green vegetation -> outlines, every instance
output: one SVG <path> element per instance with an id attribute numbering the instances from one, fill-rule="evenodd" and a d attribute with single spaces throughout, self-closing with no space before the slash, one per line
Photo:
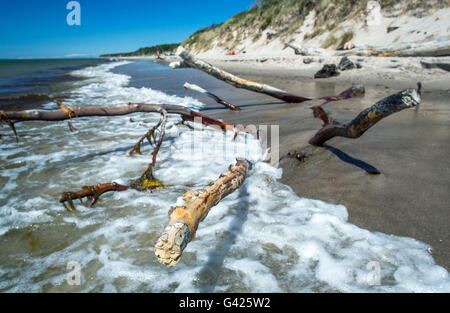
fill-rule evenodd
<path id="1" fill-rule="evenodd" d="M 148 47 L 141 48 L 136 51 L 132 52 L 124 53 L 109 54 L 101 55 L 101 57 L 119 57 L 138 56 L 155 55 L 159 49 L 160 53 L 162 53 L 172 51 L 176 49 L 180 44 L 179 43 L 175 43 L 173 44 L 165 44 Z"/>
<path id="2" fill-rule="evenodd" d="M 328 48 L 332 46 L 337 45 L 335 44 L 339 41 L 338 40 L 334 35 L 330 34 L 322 45 L 321 47 L 324 48 Z"/>
<path id="3" fill-rule="evenodd" d="M 344 45 L 347 42 L 351 40 L 354 36 L 353 32 L 351 31 L 347 31 L 349 32 L 345 32 L 341 37 L 338 43 L 338 46 Z"/>
<path id="4" fill-rule="evenodd" d="M 340 38 L 337 38 L 332 34 L 331 33 L 323 43 L 321 47 L 323 48 L 327 48 L 331 47 L 336 48 L 343 45 L 352 39 L 354 35 L 352 31 L 347 31 L 349 32 L 345 32 Z"/>
<path id="5" fill-rule="evenodd" d="M 271 24 L 272 19 L 272 16 L 269 16 L 261 26 L 260 28 L 262 32 L 264 30 Z"/>
<path id="6" fill-rule="evenodd" d="M 353 35 L 350 31 L 341 36 L 336 36 L 335 32 L 344 31 L 340 26 L 343 21 L 358 17 L 367 7 L 368 0 L 256 0 L 254 6 L 249 10 L 237 14 L 221 24 L 214 24 L 208 27 L 201 29 L 193 34 L 181 44 L 187 48 L 197 51 L 203 51 L 211 48 L 214 42 L 227 49 L 232 49 L 241 45 L 243 40 L 248 39 L 255 41 L 262 38 L 262 32 L 270 27 L 272 35 L 270 38 L 278 38 L 284 42 L 290 41 L 300 29 L 309 13 L 313 10 L 316 12 L 313 29 L 303 37 L 308 40 L 327 32 L 331 33 L 321 45 L 329 47 L 342 44 L 351 39 Z M 391 10 L 399 1 L 404 3 L 407 10 L 419 7 L 426 7 L 433 3 L 442 3 L 447 0 L 378 0 L 383 10 Z"/>

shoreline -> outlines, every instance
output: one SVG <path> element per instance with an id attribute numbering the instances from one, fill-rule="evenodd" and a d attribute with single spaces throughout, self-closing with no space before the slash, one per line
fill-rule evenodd
<path id="1" fill-rule="evenodd" d="M 279 123 L 280 135 L 280 157 L 291 151 L 312 151 L 304 163 L 292 158 L 285 158 L 279 163 L 284 173 L 279 181 L 291 187 L 298 196 L 346 206 L 349 214 L 349 222 L 362 228 L 387 234 L 414 238 L 430 245 L 436 263 L 450 271 L 450 254 L 448 246 L 450 215 L 447 209 L 450 198 L 447 188 L 450 184 L 450 161 L 445 156 L 450 154 L 450 113 L 448 102 L 449 80 L 434 82 L 429 77 L 448 77 L 448 73 L 439 69 L 428 69 L 425 73 L 409 72 L 402 73 L 399 78 L 391 76 L 395 73 L 381 73 L 371 76 L 369 71 L 361 71 L 363 77 L 355 82 L 355 76 L 343 74 L 337 77 L 322 79 L 307 77 L 315 70 L 311 67 L 299 75 L 296 68 L 286 69 L 275 66 L 269 67 L 266 62 L 258 67 L 253 63 L 204 60 L 243 78 L 273 85 L 301 96 L 316 97 L 328 95 L 323 93 L 336 94 L 350 86 L 349 83 L 357 82 L 365 85 L 367 93 L 363 97 L 331 103 L 326 107 L 339 121 L 347 122 L 355 117 L 360 111 L 381 99 L 402 89 L 415 87 L 419 78 L 423 85 L 422 103 L 418 109 L 405 110 L 383 120 L 358 139 L 334 138 L 328 142 L 328 148 L 314 148 L 308 144 L 308 139 L 320 128 L 321 122 L 313 118 L 308 103 L 301 105 L 283 103 L 263 95 L 237 89 L 233 91 L 209 90 L 222 96 L 231 103 L 237 105 L 253 103 L 239 112 L 220 110 L 208 111 L 209 115 L 236 124 L 274 125 Z M 364 164 L 377 168 L 381 175 L 369 175 L 357 164 Z M 387 79 L 379 78 L 387 75 Z"/>

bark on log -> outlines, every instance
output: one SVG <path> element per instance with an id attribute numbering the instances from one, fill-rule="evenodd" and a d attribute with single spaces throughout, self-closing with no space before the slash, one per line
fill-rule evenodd
<path id="1" fill-rule="evenodd" d="M 336 136 L 338 136 L 355 139 L 361 136 L 371 127 L 383 118 L 401 110 L 413 107 L 420 104 L 420 82 L 419 85 L 418 90 L 412 89 L 407 89 L 387 97 L 374 104 L 360 113 L 360 114 L 347 125 L 342 125 L 336 122 L 327 125 L 320 129 L 309 142 L 311 145 L 321 146 L 328 140 Z"/>
<path id="2" fill-rule="evenodd" d="M 222 173 L 219 178 L 200 190 L 191 190 L 187 191 L 183 199 L 186 202 L 184 206 L 179 206 L 173 209 L 169 213 L 169 225 L 157 242 L 155 246 L 155 254 L 159 262 L 170 267 L 175 266 L 180 260 L 181 255 L 187 244 L 194 239 L 199 223 L 204 220 L 211 208 L 216 205 L 219 201 L 238 188 L 243 184 L 247 173 L 251 166 L 250 162 L 242 158 L 238 158 L 236 164 L 229 167 L 229 172 Z"/>
<path id="3" fill-rule="evenodd" d="M 196 59 L 194 56 L 181 47 L 179 49 L 179 55 L 183 60 L 184 63 L 193 68 L 198 69 L 207 73 L 238 88 L 241 88 L 256 92 L 262 93 L 287 102 L 294 103 L 300 103 L 311 99 L 294 95 L 272 86 L 255 82 L 238 77 L 212 65 L 204 61 Z"/>
<path id="4" fill-rule="evenodd" d="M 4 115 L 2 118 L 7 119 L 14 125 L 14 123 L 26 121 L 60 121 L 84 117 L 103 116 L 120 116 L 139 112 L 150 113 L 162 113 L 163 109 L 169 114 L 179 114 L 186 121 L 198 121 L 205 125 L 215 125 L 220 127 L 225 130 L 233 130 L 235 129 L 234 125 L 226 123 L 179 105 L 161 104 L 127 103 L 127 105 L 118 107 L 100 107 L 96 106 L 72 107 L 73 111 L 77 115 L 69 117 L 60 110 L 34 110 L 12 111 L 2 111 Z"/>
<path id="5" fill-rule="evenodd" d="M 184 85 L 184 88 L 196 91 L 204 94 L 215 100 L 216 102 L 225 106 L 234 111 L 240 111 L 241 109 L 225 101 L 214 94 L 194 84 L 190 84 L 186 82 Z"/>

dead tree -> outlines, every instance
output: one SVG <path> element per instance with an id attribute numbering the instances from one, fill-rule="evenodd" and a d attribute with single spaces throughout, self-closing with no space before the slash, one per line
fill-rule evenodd
<path id="1" fill-rule="evenodd" d="M 186 82 L 184 85 L 184 88 L 187 89 L 193 90 L 204 94 L 209 97 L 213 99 L 218 103 L 223 105 L 234 111 L 240 111 L 241 109 L 225 101 L 214 94 L 194 84 L 190 84 Z"/>
<path id="2" fill-rule="evenodd" d="M 248 90 L 265 94 L 287 102 L 295 103 L 299 103 L 310 100 L 310 98 L 302 97 L 291 94 L 285 91 L 272 86 L 251 81 L 244 79 L 229 73 L 204 61 L 198 59 L 181 47 L 180 46 L 179 55 L 183 60 L 183 64 L 179 64 L 177 65 L 187 66 L 201 70 L 238 88 L 242 88 Z M 171 67 L 176 67 L 173 63 Z"/>
<path id="3" fill-rule="evenodd" d="M 285 91 L 269 85 L 251 81 L 238 77 L 206 62 L 198 59 L 180 46 L 178 55 L 182 58 L 182 62 L 174 62 L 169 65 L 173 68 L 191 67 L 202 71 L 237 88 L 241 88 L 260 93 L 282 100 L 289 103 L 300 103 L 314 99 L 308 98 L 291 94 Z M 335 99 L 329 101 L 334 101 L 343 100 L 338 96 L 321 97 L 320 99 Z M 364 93 L 364 87 L 362 87 L 362 93 L 347 93 L 351 97 L 358 96 Z"/>
<path id="4" fill-rule="evenodd" d="M 229 167 L 229 172 L 222 173 L 219 178 L 208 185 L 199 190 L 191 190 L 187 191 L 183 198 L 185 205 L 175 207 L 169 211 L 169 225 L 158 240 L 155 246 L 155 254 L 159 262 L 170 267 L 175 266 L 180 260 L 181 255 L 187 244 L 194 239 L 199 223 L 204 220 L 211 208 L 217 204 L 222 199 L 240 187 L 244 181 L 248 171 L 251 167 L 251 163 L 242 158 L 238 158 L 236 164 Z"/>
<path id="5" fill-rule="evenodd" d="M 158 124 L 151 129 L 140 139 L 129 153 L 131 155 L 134 153 L 141 153 L 140 149 L 145 140 L 155 147 L 152 156 L 152 161 L 141 177 L 131 182 L 129 186 L 122 185 L 115 183 L 103 183 L 93 186 L 84 186 L 81 190 L 73 192 L 71 191 L 62 193 L 60 201 L 68 211 L 75 211 L 74 200 L 80 200 L 81 203 L 89 207 L 94 205 L 100 196 L 106 192 L 115 191 L 124 191 L 130 188 L 141 190 L 156 190 L 166 187 L 158 179 L 153 176 L 153 169 L 156 163 L 156 158 L 165 135 L 165 130 L 167 114 L 177 114 L 181 116 L 183 121 L 199 122 L 205 125 L 212 125 L 220 127 L 222 130 L 247 131 L 247 129 L 235 128 L 235 126 L 202 114 L 185 107 L 176 105 L 162 104 L 127 103 L 127 105 L 118 107 L 100 107 L 96 106 L 72 107 L 65 105 L 56 100 L 61 110 L 46 110 L 0 111 L 0 122 L 7 124 L 18 138 L 15 126 L 16 123 L 28 121 L 60 121 L 69 120 L 69 122 L 76 118 L 86 117 L 119 116 L 140 112 L 147 113 L 157 113 L 161 114 L 161 118 Z M 156 130 L 159 130 L 159 140 L 156 139 Z M 87 202 L 83 202 L 83 198 L 87 198 Z M 69 125 L 72 131 L 73 126 Z"/>
<path id="6" fill-rule="evenodd" d="M 334 137 L 339 136 L 353 139 L 358 138 L 364 134 L 368 129 L 384 118 L 396 112 L 419 105 L 420 101 L 421 86 L 419 82 L 418 86 L 418 90 L 412 89 L 407 89 L 387 97 L 374 104 L 360 113 L 359 115 L 348 124 L 342 124 L 336 121 L 328 121 L 328 123 L 324 121 L 323 127 L 310 139 L 309 143 L 316 146 L 322 146 L 325 142 Z"/>

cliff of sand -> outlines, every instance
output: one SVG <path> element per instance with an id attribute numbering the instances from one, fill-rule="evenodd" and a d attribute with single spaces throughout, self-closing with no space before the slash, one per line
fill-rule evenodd
<path id="1" fill-rule="evenodd" d="M 450 25 L 450 1 L 446 0 L 405 0 L 401 1 L 387 0 L 370 1 L 340 0 L 259 0 L 252 9 L 239 13 L 223 23 L 202 29 L 193 34 L 182 43 L 184 47 L 198 55 L 205 57 L 212 57 L 232 51 L 239 53 L 245 52 L 254 55 L 292 55 L 292 50 L 286 47 L 286 42 L 299 46 L 335 49 L 350 41 L 358 45 L 386 46 L 402 42 L 415 42 L 428 41 L 449 37 Z"/>

